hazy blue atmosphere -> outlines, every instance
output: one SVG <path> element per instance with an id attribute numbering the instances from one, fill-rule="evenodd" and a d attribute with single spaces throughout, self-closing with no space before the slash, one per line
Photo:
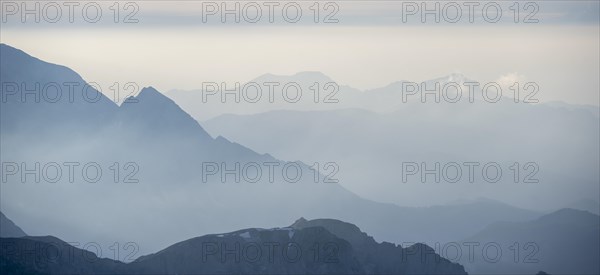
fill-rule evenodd
<path id="1" fill-rule="evenodd" d="M 600 3 L 596 1 L 243 1 L 2 1 L 0 29 L 0 274 L 600 274 Z"/>

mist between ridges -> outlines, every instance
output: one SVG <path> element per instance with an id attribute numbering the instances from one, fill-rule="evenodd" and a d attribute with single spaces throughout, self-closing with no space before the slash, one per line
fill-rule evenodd
<path id="1" fill-rule="evenodd" d="M 54 161 L 44 162 L 23 162 L 3 161 L 1 165 L 1 175 L 2 183 L 83 183 L 98 183 L 105 179 L 110 182 L 119 183 L 140 183 L 138 176 L 140 168 L 137 162 L 114 162 L 110 163 L 91 161 L 86 162 L 74 161 L 70 161 L 58 162 Z"/>
<path id="2" fill-rule="evenodd" d="M 95 103 L 100 102 L 103 97 L 106 96 L 113 101 L 125 104 L 138 103 L 139 101 L 135 97 L 140 91 L 140 85 L 134 82 L 129 82 L 123 83 L 115 82 L 108 86 L 103 86 L 95 82 L 74 81 L 56 82 L 10 82 L 6 81 L 1 83 L 0 87 L 2 103 L 16 102 L 17 103 L 80 103 Z"/>
<path id="3" fill-rule="evenodd" d="M 316 162 L 309 166 L 297 161 L 293 162 L 278 162 L 274 161 L 256 162 L 202 162 L 202 176 L 201 183 L 218 182 L 224 183 L 229 182 L 241 183 L 239 182 L 254 183 L 263 182 L 274 183 L 278 182 L 289 183 L 309 182 L 318 183 L 338 183 L 339 181 L 336 176 L 340 169 L 339 165 L 335 162 L 326 162 L 322 163 Z"/>
<path id="4" fill-rule="evenodd" d="M 314 82 L 308 86 L 292 81 L 288 82 L 268 81 L 266 82 L 250 82 L 242 84 L 238 82 L 231 85 L 221 82 L 205 82 L 201 84 L 202 103 L 216 102 L 225 103 L 257 103 L 261 102 L 274 103 L 295 103 L 307 98 L 316 103 L 339 103 L 338 94 L 340 88 L 338 84 L 330 81 L 324 82 Z M 140 91 L 140 85 L 134 82 L 119 83 L 115 82 L 109 86 L 105 87 L 95 82 L 86 82 L 71 81 L 67 82 L 2 82 L 0 87 L 2 103 L 14 102 L 21 103 L 56 103 L 60 102 L 73 103 L 77 102 L 88 103 L 95 103 L 100 101 L 104 95 L 108 97 L 115 102 L 121 102 L 125 104 L 138 103 L 139 101 L 136 97 Z"/>
<path id="5" fill-rule="evenodd" d="M 292 81 L 285 82 L 277 81 L 252 82 L 243 83 L 237 82 L 230 84 L 223 82 L 202 82 L 200 90 L 188 91 L 187 94 L 201 94 L 201 104 L 213 103 L 232 104 L 265 104 L 282 103 L 286 104 L 303 103 L 326 104 L 348 103 L 353 100 L 348 96 L 354 96 L 340 92 L 340 84 L 330 81 L 303 83 Z M 541 87 L 535 82 L 518 83 L 520 82 L 504 83 L 492 82 L 482 83 L 474 81 L 435 81 L 417 82 L 403 81 L 393 91 L 397 93 L 397 100 L 402 103 L 473 103 L 477 102 L 496 103 L 506 98 L 509 102 L 520 103 L 539 103 L 537 96 Z M 77 102 L 94 103 L 101 101 L 103 95 L 115 102 L 124 104 L 139 103 L 139 99 L 135 97 L 140 93 L 140 85 L 134 82 L 123 83 L 115 82 L 105 88 L 95 82 L 72 82 L 2 82 L 1 89 L 1 102 L 34 103 L 56 103 L 60 102 L 73 103 Z M 364 92 L 361 96 L 370 96 Z"/>
<path id="6" fill-rule="evenodd" d="M 272 81 L 268 82 L 251 82 L 243 83 L 237 82 L 230 84 L 223 82 L 202 82 L 200 90 L 190 91 L 186 93 L 200 93 L 202 103 L 296 103 L 300 102 L 309 103 L 348 103 L 349 95 L 340 90 L 340 85 L 335 82 L 318 82 L 302 83 L 293 81 L 285 82 Z M 477 102 L 496 103 L 506 98 L 515 103 L 540 103 L 537 97 L 540 87 L 537 82 L 514 82 L 508 83 L 490 82 L 482 83 L 475 81 L 428 81 L 422 82 L 400 81 L 400 86 L 393 89 L 399 102 L 404 103 L 473 103 Z M 369 96 L 366 91 L 359 96 Z"/>
<path id="7" fill-rule="evenodd" d="M 178 172 L 191 175 L 193 183 L 323 183 L 328 184 L 341 182 L 337 177 L 341 166 L 336 162 L 315 162 L 310 166 L 298 161 L 290 162 L 268 161 L 203 161 L 194 166 L 187 166 Z M 470 184 L 501 183 L 536 184 L 540 182 L 539 175 L 540 167 L 538 163 L 531 161 L 521 162 L 491 161 L 452 161 L 444 162 L 404 161 L 396 165 L 399 170 L 397 183 L 406 184 L 437 184 L 441 183 L 456 184 L 466 183 Z M 126 161 L 122 162 L 70 161 L 59 162 L 55 161 L 41 162 L 5 161 L 1 164 L 0 176 L 3 183 L 139 183 L 140 169 L 138 162 Z M 150 170 L 154 173 L 161 173 L 160 166 Z M 173 173 L 168 168 L 164 173 Z M 187 171 L 191 167 L 195 167 L 194 171 Z"/>
<path id="8" fill-rule="evenodd" d="M 335 162 L 326 162 L 322 163 L 316 162 L 309 166 L 300 162 L 279 162 L 275 161 L 253 162 L 214 162 L 201 162 L 197 167 L 199 171 L 178 171 L 182 173 L 188 173 L 195 176 L 193 182 L 198 183 L 314 183 L 334 184 L 339 182 L 336 176 L 340 169 L 339 165 Z M 4 161 L 1 165 L 0 176 L 3 183 L 33 183 L 118 183 L 135 184 L 140 183 L 140 165 L 136 162 L 102 162 L 90 161 L 86 162 L 74 161 L 54 161 L 42 162 Z M 161 173 L 160 168 L 150 169 L 155 173 Z M 165 175 L 173 170 L 164 170 Z"/>
<path id="9" fill-rule="evenodd" d="M 401 167 L 401 178 L 403 184 L 416 183 L 486 183 L 504 183 L 508 182 L 524 184 L 536 184 L 540 182 L 538 175 L 540 168 L 539 164 L 533 161 L 519 162 L 512 162 L 488 161 L 484 162 L 476 161 L 461 161 L 438 162 L 412 161 L 410 162 L 402 162 Z"/>

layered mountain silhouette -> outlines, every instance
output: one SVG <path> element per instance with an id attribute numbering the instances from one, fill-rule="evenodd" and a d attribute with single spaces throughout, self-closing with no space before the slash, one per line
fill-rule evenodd
<path id="1" fill-rule="evenodd" d="M 281 169 L 273 173 L 273 181 L 269 180 L 269 169 L 263 165 L 261 180 L 252 184 L 239 175 L 220 173 L 203 178 L 203 163 L 225 165 L 225 169 L 234 170 L 236 165 L 269 163 L 282 167 L 289 163 L 265 154 L 259 154 L 243 146 L 221 137 L 213 138 L 189 115 L 183 111 L 172 101 L 153 88 L 144 88 L 128 102 L 118 106 L 100 93 L 98 101 L 91 101 L 76 88 L 71 101 L 65 90 L 58 103 L 46 100 L 32 101 L 29 93 L 23 101 L 19 93 L 13 94 L 3 86 L 2 121 L 1 142 L 3 161 L 26 165 L 29 170 L 36 164 L 75 162 L 81 167 L 89 163 L 96 163 L 103 169 L 103 177 L 97 182 L 91 183 L 82 178 L 80 169 L 72 182 L 68 181 L 68 170 L 64 166 L 61 182 L 48 183 L 39 175 L 40 184 L 35 183 L 35 176 L 17 173 L 7 177 L 8 181 L 3 183 L 2 208 L 24 218 L 23 224 L 35 231 L 27 233 L 35 235 L 47 234 L 82 241 L 140 243 L 140 253 L 150 253 L 178 241 L 213 232 L 223 232 L 251 226 L 278 226 L 297 216 L 337 218 L 356 224 L 372 234 L 376 240 L 400 243 L 432 243 L 466 238 L 494 221 L 523 221 L 540 215 L 534 212 L 498 203 L 480 202 L 469 204 L 423 208 L 402 207 L 363 199 L 343 188 L 343 184 L 323 184 L 323 175 L 317 174 L 316 184 L 314 170 L 300 162 L 302 177 L 296 182 L 285 181 Z M 66 67 L 45 62 L 4 44 L 0 48 L 3 82 L 32 87 L 38 82 L 42 87 L 52 83 L 79 83 L 79 88 L 86 85 L 82 77 Z M 160 215 L 165 222 L 156 224 L 155 215 Z M 22 205 L 21 197 L 30 198 L 29 204 Z M 89 88 L 86 92 L 93 98 L 95 89 Z M 115 162 L 120 167 L 119 174 L 115 177 Z M 45 232 L 39 231 L 42 223 Z"/>
<path id="2" fill-rule="evenodd" d="M 546 211 L 557 209 L 599 193 L 599 155 L 594 153 L 600 150 L 600 119 L 586 108 L 571 107 L 567 108 L 543 104 L 528 104 L 507 102 L 489 103 L 424 104 L 417 102 L 402 104 L 400 91 L 390 88 L 385 94 L 394 93 L 396 99 L 381 100 L 401 103 L 394 111 L 376 112 L 365 109 L 355 109 L 307 111 L 281 110 L 249 115 L 226 114 L 201 123 L 209 133 L 222 136 L 260 152 L 266 152 L 278 158 L 289 159 L 301 159 L 310 162 L 336 161 L 340 168 L 337 176 L 341 183 L 352 192 L 373 200 L 398 204 L 421 205 L 443 204 L 461 198 L 487 197 L 524 208 Z M 488 163 L 497 163 L 503 170 L 498 182 L 492 184 L 485 181 L 480 168 Z M 402 180 L 403 163 L 415 163 L 431 170 L 438 164 L 437 181 L 434 173 L 425 176 L 422 169 Z M 462 168 L 456 183 L 446 180 L 442 171 L 445 165 L 454 163 Z M 465 162 L 474 162 L 480 166 L 474 170 L 473 183 L 469 179 L 469 172 Z M 526 179 L 536 179 L 539 184 L 527 183 Z M 375 99 L 384 91 L 372 91 Z M 454 178 L 454 170 L 450 169 L 448 178 Z M 531 201 L 532 195 L 540 198 Z M 515 172 L 515 162 L 520 170 Z"/>
<path id="3" fill-rule="evenodd" d="M 600 205 L 597 200 L 591 199 L 582 199 L 584 200 L 579 200 L 570 204 L 566 207 L 564 208 L 569 208 L 586 211 L 590 212 L 597 215 L 600 215 Z"/>
<path id="4" fill-rule="evenodd" d="M 331 219 L 320 219 L 308 221 L 302 218 L 291 225 L 292 228 L 299 229 L 315 227 L 322 227 L 349 242 L 355 249 L 356 256 L 363 265 L 363 267 L 367 274 L 433 274 L 441 272 L 446 273 L 459 273 L 463 272 L 463 268 L 440 257 L 431 247 L 419 243 L 413 244 L 404 248 L 395 244 L 386 242 L 378 243 L 370 236 L 363 232 L 355 225 L 340 221 Z M 438 266 L 427 264 L 432 262 L 442 263 L 444 271 Z M 398 259 L 397 255 L 402 255 L 402 259 Z"/>
<path id="5" fill-rule="evenodd" d="M 39 162 L 42 172 L 37 175 L 17 172 L 6 176 L 0 195 L 0 208 L 16 216 L 29 235 L 51 235 L 56 237 L 41 237 L 3 238 L 26 247 L 61 241 L 94 242 L 106 244 L 133 242 L 139 244 L 139 255 L 146 255 L 129 264 L 100 258 L 92 265 L 80 261 L 92 256 L 82 249 L 80 259 L 70 263 L 49 263 L 40 267 L 23 262 L 24 258 L 4 250 L 2 267 L 11 272 L 32 273 L 100 273 L 117 272 L 192 273 L 197 269 L 209 273 L 230 272 L 275 273 L 463 273 L 463 268 L 435 254 L 434 243 L 467 239 L 496 221 L 525 222 L 539 218 L 540 213 L 489 200 L 464 202 L 430 207 L 406 207 L 369 200 L 345 189 L 348 179 L 340 173 L 340 184 L 324 183 L 322 173 L 314 173 L 308 165 L 297 162 L 304 175 L 296 182 L 283 179 L 281 170 L 277 170 L 272 181 L 265 166 L 260 180 L 251 183 L 233 171 L 237 165 L 270 163 L 280 168 L 294 160 L 319 161 L 338 161 L 341 169 L 359 172 L 365 163 L 342 161 L 351 155 L 387 152 L 387 157 L 394 154 L 386 144 L 370 149 L 360 142 L 352 153 L 326 159 L 326 152 L 350 152 L 344 146 L 357 140 L 352 129 L 358 129 L 362 123 L 365 136 L 379 129 L 370 117 L 354 117 L 354 113 L 369 112 L 361 110 L 340 110 L 341 120 L 319 120 L 323 127 L 328 123 L 341 122 L 348 134 L 336 140 L 338 147 L 312 147 L 321 136 L 315 135 L 306 140 L 291 140 L 287 147 L 314 153 L 316 159 L 297 157 L 282 150 L 287 137 L 274 134 L 269 138 L 275 157 L 256 146 L 258 153 L 242 145 L 251 145 L 227 134 L 213 138 L 197 121 L 174 102 L 152 87 L 144 88 L 127 102 L 119 106 L 93 88 L 80 89 L 88 85 L 81 76 L 66 67 L 45 62 L 7 45 L 0 44 L 2 96 L 0 144 L 3 162 L 11 162 L 29 171 Z M 339 243 L 339 263 L 328 263 L 301 260 L 292 264 L 268 265 L 244 262 L 229 267 L 213 257 L 203 270 L 197 263 L 198 255 L 188 253 L 200 243 L 221 240 L 229 244 L 254 242 L 264 245 L 271 241 L 284 242 L 293 240 L 309 251 L 315 242 Z M 77 162 L 79 167 L 72 182 L 65 167 L 59 182 L 49 183 L 43 167 L 50 162 L 62 165 L 66 162 Z M 82 177 L 81 167 L 91 162 L 103 168 L 99 181 L 91 182 Z M 249 120 L 244 126 L 235 121 L 226 121 L 230 127 L 238 127 L 252 134 L 264 130 Z M 288 228 L 260 229 L 289 224 L 291 218 L 301 216 L 309 218 L 327 217 L 352 223 L 329 220 L 299 220 Z M 224 165 L 227 171 L 206 176 L 203 169 L 205 163 Z M 361 181 L 376 189 L 383 178 L 356 175 L 355 182 Z M 307 84 L 314 79 L 327 80 L 320 73 L 300 74 Z M 62 86 L 62 97 L 52 100 L 52 82 Z M 40 101 L 36 100 L 35 92 L 21 93 L 39 85 Z M 587 113 L 577 112 L 584 127 L 589 120 Z M 296 116 L 296 126 L 307 123 L 304 116 Z M 71 99 L 64 84 L 76 87 Z M 391 161 L 383 169 L 398 170 Z M 278 78 L 272 75 L 264 75 L 265 80 Z M 225 234 L 207 235 L 215 232 L 233 232 Z M 421 132 L 406 135 L 420 137 Z M 577 191 L 589 194 L 585 188 Z M 362 233 L 359 227 L 374 237 Z"/>
<path id="6" fill-rule="evenodd" d="M 600 267 L 598 263 L 600 256 L 599 246 L 600 242 L 600 216 L 586 211 L 565 208 L 526 222 L 501 222 L 495 223 L 471 237 L 462 241 L 480 244 L 472 261 L 465 259 L 461 262 L 466 268 L 469 273 L 478 274 L 533 274 L 540 270 L 553 274 L 600 274 Z M 490 248 L 487 256 L 482 253 L 481 248 L 486 245 L 501 248 L 502 257 L 497 257 L 495 248 Z"/>
<path id="7" fill-rule="evenodd" d="M 377 243 L 369 236 L 362 232 L 355 225 L 335 220 L 318 220 L 308 221 L 301 218 L 289 227 L 268 229 L 252 228 L 228 233 L 207 235 L 179 242 L 156 253 L 140 257 L 136 261 L 129 263 L 98 257 L 92 252 L 75 247 L 57 238 L 49 236 L 43 237 L 0 238 L 0 270 L 4 274 L 63 274 L 67 273 L 92 274 L 120 273 L 125 274 L 296 274 L 466 274 L 463 267 L 441 258 L 429 246 L 418 244 L 405 248 L 389 243 Z"/>
<path id="8" fill-rule="evenodd" d="M 0 44 L 0 52 L 1 56 L 0 65 L 2 69 L 2 106 L 0 122 L 3 135 L 7 135 L 16 131 L 30 134 L 56 132 L 55 126 L 60 126 L 65 128 L 72 127 L 88 131 L 106 124 L 115 115 L 118 108 L 110 99 L 97 92 L 93 85 L 87 83 L 74 71 L 64 66 L 49 63 L 28 55 L 21 51 L 4 44 Z"/>
<path id="9" fill-rule="evenodd" d="M 203 82 L 205 95 L 202 90 L 172 90 L 164 93 L 179 104 L 181 108 L 198 120 L 203 121 L 225 113 L 238 114 L 254 114 L 267 111 L 284 109 L 301 110 L 326 110 L 332 108 L 343 108 L 359 106 L 353 102 L 361 102 L 361 91 L 347 86 L 339 86 L 329 77 L 320 72 L 310 71 L 312 72 L 300 72 L 290 76 L 269 74 L 259 76 L 245 83 L 239 83 Z M 235 90 L 237 83 L 238 98 L 233 94 L 220 93 L 224 90 Z M 342 100 L 343 104 L 331 103 Z M 349 100 L 349 96 L 354 97 Z"/>

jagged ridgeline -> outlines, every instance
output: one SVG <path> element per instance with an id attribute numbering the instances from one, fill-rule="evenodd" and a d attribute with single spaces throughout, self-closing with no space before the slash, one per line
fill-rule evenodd
<path id="1" fill-rule="evenodd" d="M 40 60 L 3 43 L 0 47 L 2 88 L 1 129 L 2 161 L 11 167 L 10 172 L 3 175 L 2 208 L 23 220 L 28 234 L 40 236 L 53 235 L 59 237 L 22 237 L 23 233 L 13 228 L 3 235 L 2 268 L 9 273 L 307 273 L 335 273 L 408 272 L 421 269 L 424 273 L 464 273 L 462 266 L 440 259 L 420 263 L 420 251 L 433 252 L 423 246 L 403 249 L 394 245 L 374 244 L 373 248 L 390 249 L 389 261 L 379 262 L 363 257 L 350 241 L 336 235 L 323 226 L 266 230 L 250 229 L 235 234 L 211 235 L 207 234 L 254 226 L 272 227 L 288 223 L 298 216 L 328 217 L 369 224 L 370 229 L 380 227 L 383 221 L 392 219 L 398 207 L 362 199 L 337 184 L 324 184 L 320 174 L 314 176 L 307 165 L 298 162 L 304 176 L 296 182 L 285 181 L 280 178 L 269 182 L 266 172 L 262 180 L 254 184 L 238 183 L 233 175 L 223 180 L 218 173 L 205 182 L 201 174 L 204 163 L 228 163 L 229 167 L 237 163 L 274 163 L 281 167 L 287 163 L 266 154 L 261 154 L 221 137 L 215 138 L 206 133 L 199 123 L 154 88 L 145 88 L 132 98 L 136 102 L 117 104 L 88 85 L 84 79 L 69 68 Z M 123 259 L 106 259 L 70 244 L 71 241 L 106 243 L 122 243 L 133 242 L 139 245 L 139 254 L 125 264 Z M 263 257 L 256 261 L 221 259 L 219 249 L 216 253 L 213 246 L 201 246 L 205 243 L 228 243 L 225 249 L 255 242 Z M 93 162 L 104 170 L 103 177 L 95 183 L 81 177 L 81 169 L 71 176 L 63 163 L 78 162 L 80 167 Z M 48 174 L 26 175 L 22 171 L 40 166 L 43 172 L 48 163 L 56 164 L 64 170 L 57 182 L 48 181 Z M 113 176 L 114 163 L 124 164 L 134 162 L 139 169 L 134 182 L 123 182 L 124 170 L 119 178 Z M 60 257 L 47 261 L 21 253 L 32 247 L 49 247 L 50 253 L 68 254 L 75 251 L 72 258 Z M 269 262 L 267 250 L 272 243 L 278 244 L 277 256 L 289 252 L 290 259 Z M 199 261 L 203 248 L 210 253 L 205 262 Z M 56 94 L 57 85 L 62 90 L 60 95 Z"/>
<path id="2" fill-rule="evenodd" d="M 12 231 L 4 231 L 0 239 L 0 271 L 4 274 L 49 274 L 93 273 L 168 274 L 466 274 L 462 266 L 442 258 L 426 245 L 416 244 L 405 248 L 389 243 L 378 243 L 371 237 L 352 224 L 332 219 L 306 220 L 302 218 L 288 227 L 268 229 L 252 228 L 221 234 L 212 234 L 194 238 L 177 243 L 155 253 L 140 257 L 132 262 L 126 263 L 106 258 L 99 258 L 92 252 L 75 247 L 55 237 L 10 236 L 19 228 L 2 214 L 2 223 L 9 223 Z"/>
<path id="3" fill-rule="evenodd" d="M 364 199 L 344 188 L 343 184 L 323 183 L 323 174 L 313 174 L 313 169 L 298 161 L 303 174 L 296 183 L 282 179 L 281 168 L 290 163 L 255 151 L 221 137 L 214 138 L 205 132 L 201 125 L 171 100 L 152 88 L 143 88 L 133 102 L 118 105 L 92 88 L 87 88 L 85 79 L 69 68 L 40 60 L 3 43 L 0 47 L 0 58 L 3 98 L 0 118 L 2 159 L 13 170 L 4 174 L 2 190 L 2 208 L 26 219 L 33 229 L 44 228 L 40 235 L 55 231 L 72 240 L 112 243 L 137 242 L 141 255 L 154 252 L 176 242 L 201 235 L 255 226 L 273 227 L 288 223 L 299 216 L 336 218 L 358 225 L 377 239 L 396 243 L 459 240 L 474 234 L 486 225 L 498 219 L 510 221 L 532 218 L 536 213 L 500 204 L 484 203 L 424 209 L 404 207 Z M 241 178 L 239 184 L 234 174 L 221 177 L 224 167 L 205 178 L 202 170 L 205 163 L 226 165 L 229 170 L 237 164 L 275 164 L 278 168 L 274 181 L 270 183 L 268 170 L 264 165 L 261 182 L 250 183 Z M 82 178 L 82 168 L 88 164 L 97 164 L 104 172 L 98 183 Z M 38 163 L 38 171 L 62 169 L 62 178 L 57 182 L 48 182 L 46 174 L 28 175 L 23 171 L 34 169 Z M 71 182 L 66 162 L 79 164 Z M 62 96 L 56 96 L 54 84 L 62 86 Z M 116 162 L 121 172 L 114 174 Z M 440 222 L 446 230 L 439 232 Z M 161 223 L 156 223 L 156 216 L 160 216 Z M 126 181 L 131 174 L 133 182 Z"/>
<path id="4" fill-rule="evenodd" d="M 205 179 L 204 163 L 212 164 L 211 168 L 225 170 L 218 164 L 226 163 L 229 170 L 237 163 L 273 164 L 282 167 L 289 163 L 280 159 L 284 153 L 262 154 L 221 137 L 213 138 L 202 126 L 175 103 L 154 88 L 144 88 L 127 103 L 119 105 L 87 85 L 85 80 L 69 68 L 40 60 L 2 43 L 0 47 L 2 103 L 0 119 L 2 162 L 1 209 L 12 216 L 25 231 L 3 216 L 1 220 L 2 254 L 0 265 L 2 274 L 29 273 L 239 273 L 420 274 L 505 273 L 532 274 L 540 270 L 555 273 L 598 274 L 598 214 L 564 211 L 549 215 L 486 199 L 429 207 L 405 207 L 368 200 L 348 191 L 343 184 L 324 184 L 322 174 L 313 175 L 308 165 L 298 162 L 304 174 L 296 183 L 280 178 L 270 181 L 264 165 L 263 179 L 253 183 L 214 171 Z M 535 242 L 540 248 L 537 264 L 515 262 L 508 252 L 499 264 L 478 260 L 470 262 L 464 249 L 463 258 L 451 258 L 431 248 L 437 243 L 463 242 L 500 243 L 507 253 L 518 235 L 521 245 Z M 110 244 L 132 242 L 140 246 L 138 253 L 131 257 L 111 259 L 71 245 L 71 241 Z M 253 132 L 270 133 L 264 129 L 249 126 L 257 123 L 216 119 L 202 124 Z M 81 167 L 91 163 L 101 166 L 105 173 L 97 183 L 81 177 Z M 268 142 L 307 151 L 301 134 L 287 146 L 288 138 L 271 136 Z M 49 182 L 45 167 L 53 163 L 63 168 L 59 182 Z M 597 137 L 597 117 L 582 111 L 577 113 L 596 126 L 587 128 Z M 289 227 L 265 229 L 288 224 L 300 216 L 333 218 L 309 221 L 301 219 Z M 78 163 L 75 179 L 71 182 L 65 162 Z M 355 180 L 372 189 L 380 180 L 359 177 Z M 127 163 L 134 163 L 136 168 L 131 181 L 125 179 L 129 174 Z M 34 249 L 46 247 L 51 256 L 37 253 Z M 355 135 L 347 135 L 331 142 L 341 143 Z M 55 96 L 55 85 L 62 87 L 62 96 Z M 126 171 L 114 175 L 115 163 Z M 340 162 L 343 170 L 358 166 Z M 597 203 L 582 207 L 597 210 Z M 269 114 L 286 117 L 286 111 Z M 270 119 L 258 124 L 274 125 Z M 53 253 L 72 257 L 52 257 Z M 568 259 L 562 251 L 570 251 Z"/>

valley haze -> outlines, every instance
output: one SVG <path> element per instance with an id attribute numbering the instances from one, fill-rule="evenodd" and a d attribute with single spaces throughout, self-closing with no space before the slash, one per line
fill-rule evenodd
<path id="1" fill-rule="evenodd" d="M 600 274 L 600 3 L 596 1 L 197 1 L 1 1 L 0 8 L 0 274 Z"/>

